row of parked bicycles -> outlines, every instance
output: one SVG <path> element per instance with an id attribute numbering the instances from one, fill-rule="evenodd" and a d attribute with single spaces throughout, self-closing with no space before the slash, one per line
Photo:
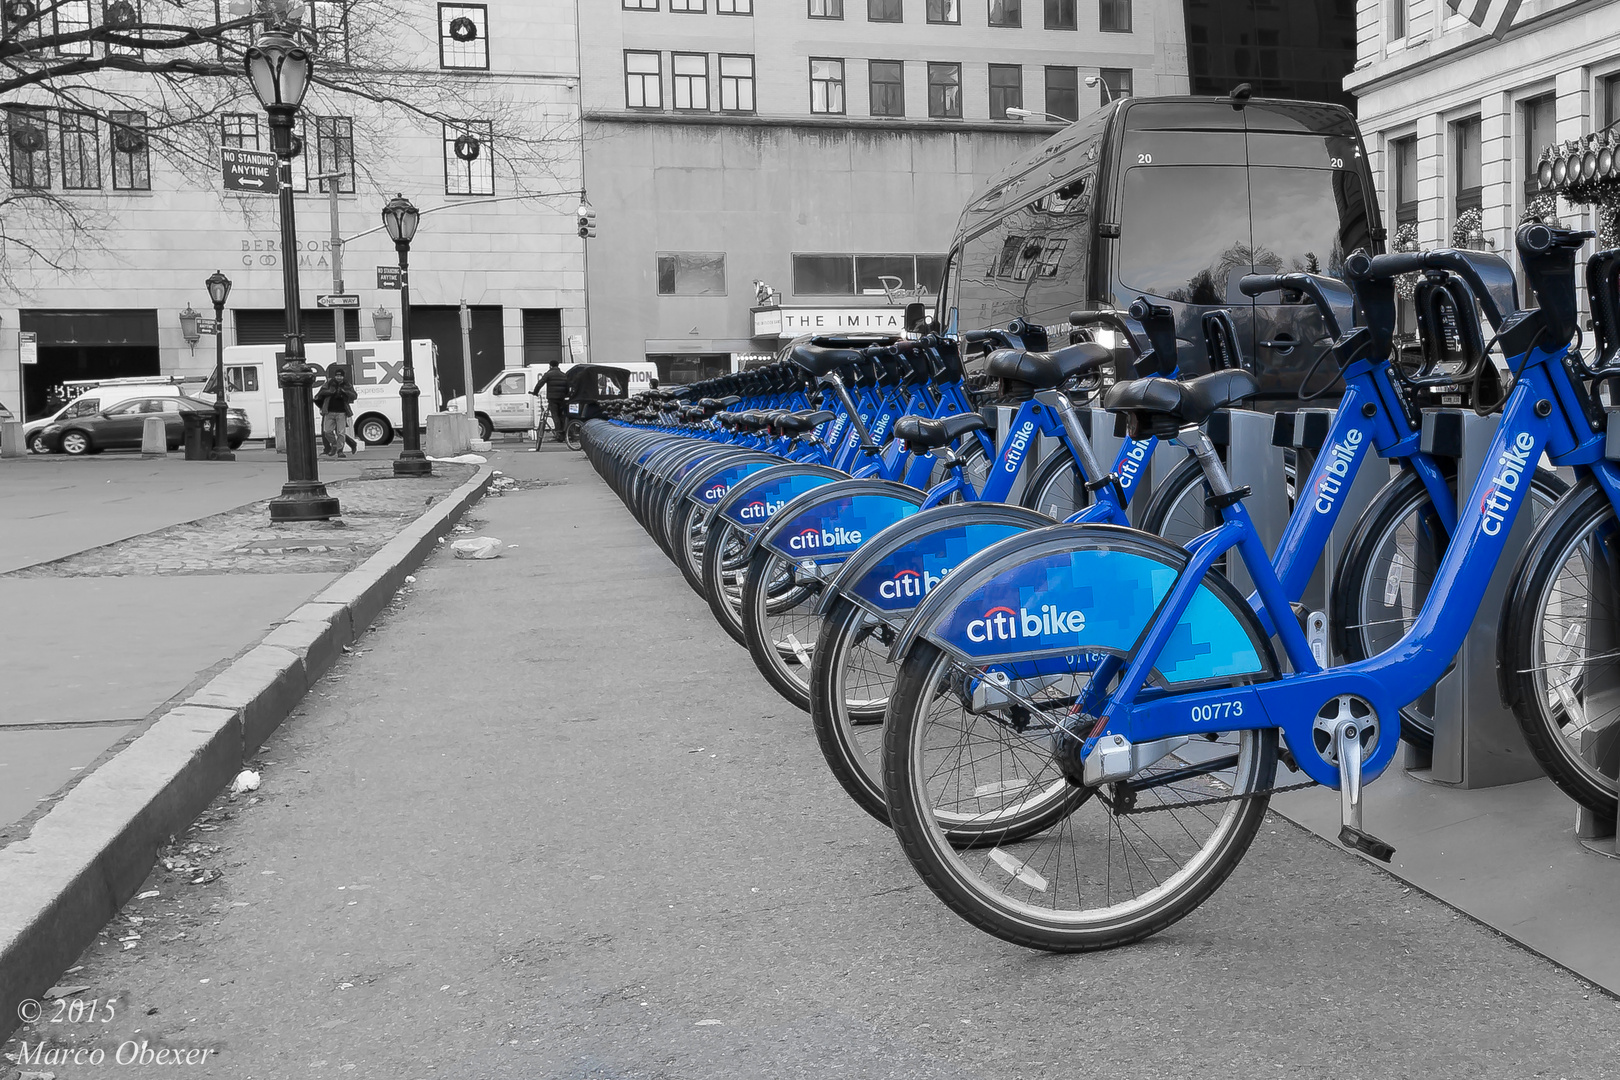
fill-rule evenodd
<path id="1" fill-rule="evenodd" d="M 638 399 L 632 412 L 586 424 L 583 444 L 593 463 L 781 696 L 809 713 L 830 771 L 861 808 L 893 828 L 916 871 L 948 906 L 983 930 L 1024 946 L 1057 951 L 1102 949 L 1145 938 L 1197 908 L 1241 861 L 1275 792 L 1317 784 L 1340 790 L 1343 844 L 1387 861 L 1393 850 L 1362 827 L 1362 789 L 1393 762 L 1399 743 L 1433 740 L 1433 688 L 1460 649 L 1521 510 L 1536 519 L 1499 618 L 1500 689 L 1542 766 L 1573 799 L 1612 819 L 1617 801 L 1620 629 L 1613 616 L 1620 585 L 1620 464 L 1612 460 L 1601 386 L 1620 374 L 1620 251 L 1597 252 L 1584 265 L 1593 314 L 1588 344 L 1577 319 L 1577 252 L 1592 235 L 1531 223 L 1516 233 L 1519 260 L 1538 307 L 1520 309 L 1513 269 L 1496 254 L 1457 250 L 1348 256 L 1338 277 L 1301 273 L 1244 277 L 1242 293 L 1316 305 L 1331 337 L 1341 396 L 1317 454 L 1300 458 L 1288 492 L 1293 509 L 1275 551 L 1267 551 L 1223 458 L 1221 427 L 1257 391 L 1229 312 L 1207 312 L 1202 326 L 1211 372 L 1183 379 L 1171 313 L 1140 298 L 1126 311 L 1075 312 L 1075 338 L 1112 336 L 1122 349 L 1083 339 L 1052 350 L 1035 326 L 886 340 L 813 338 L 775 365 Z M 1440 384 L 1501 412 L 1486 466 L 1462 492 L 1454 463 L 1423 440 L 1423 404 Z M 1358 519 L 1330 572 L 1330 649 L 1310 629 L 1321 616 L 1300 604 L 1359 471 L 1377 457 L 1394 476 Z M 1397 279 L 1415 274 L 1423 363 L 1396 362 Z M 1119 451 L 1099 460 L 1095 420 L 1115 416 Z M 981 409 L 987 394 L 1004 407 L 995 437 Z M 1255 585 L 1246 597 L 1231 582 L 1235 562 Z M 1057 449 L 1037 461 L 1037 439 Z"/>

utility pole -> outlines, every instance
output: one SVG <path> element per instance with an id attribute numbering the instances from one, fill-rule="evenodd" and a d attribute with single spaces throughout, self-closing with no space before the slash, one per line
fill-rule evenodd
<path id="1" fill-rule="evenodd" d="M 483 439 L 477 429 L 475 410 L 470 337 L 470 333 L 472 322 L 470 309 L 464 297 L 460 300 L 460 325 L 463 356 L 462 362 L 465 388 L 463 401 L 471 432 L 470 438 Z"/>
<path id="2" fill-rule="evenodd" d="M 339 205 L 338 198 L 341 173 L 318 174 L 310 179 L 328 183 L 331 246 L 332 289 L 334 294 L 343 295 L 343 242 L 339 226 Z M 333 308 L 335 356 L 337 363 L 347 366 L 345 309 Z M 350 380 L 352 385 L 354 373 L 349 372 Z"/>

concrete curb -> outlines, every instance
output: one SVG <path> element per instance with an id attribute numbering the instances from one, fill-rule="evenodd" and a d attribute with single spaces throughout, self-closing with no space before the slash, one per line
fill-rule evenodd
<path id="1" fill-rule="evenodd" d="M 313 685 L 386 606 L 405 579 L 433 551 L 437 537 L 485 493 L 495 474 L 487 465 L 369 558 L 277 625 L 266 638 L 183 703 L 161 717 L 126 748 L 81 781 L 36 824 L 28 837 L 0 852 L 0 1043 L 17 1028 L 19 1005 L 39 998 L 93 941 L 98 931 L 139 888 L 156 862 L 156 849 L 206 808 Z"/>

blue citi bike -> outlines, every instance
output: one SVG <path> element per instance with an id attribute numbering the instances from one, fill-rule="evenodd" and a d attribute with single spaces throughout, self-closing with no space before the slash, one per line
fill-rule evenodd
<path id="1" fill-rule="evenodd" d="M 1504 315 L 1497 337 L 1512 377 L 1485 468 L 1457 507 L 1455 525 L 1416 617 L 1397 643 L 1375 656 L 1327 669 L 1314 656 L 1279 572 L 1313 527 L 1310 513 L 1292 516 L 1275 566 L 1200 422 L 1256 392 L 1254 379 L 1238 370 L 1179 383 L 1154 377 L 1115 385 L 1104 401 L 1136 435 L 1176 439 L 1196 458 L 1220 524 L 1180 548 L 1148 533 L 1115 525 L 1060 525 L 1012 536 L 971 556 L 923 600 L 898 636 L 891 655 L 901 664 L 884 723 L 884 781 L 889 819 L 909 860 L 932 890 L 957 913 L 988 933 L 1037 950 L 1078 951 L 1118 946 L 1151 935 L 1190 913 L 1218 888 L 1242 858 L 1262 821 L 1283 759 L 1301 783 L 1339 789 L 1343 844 L 1384 860 L 1393 850 L 1362 827 L 1362 789 L 1395 759 L 1401 709 L 1434 685 L 1461 646 L 1543 455 L 1578 474 L 1578 487 L 1543 520 L 1538 537 L 1559 521 L 1567 534 L 1586 521 L 1589 552 L 1611 542 L 1620 490 L 1620 466 L 1605 459 L 1604 417 L 1587 383 L 1620 372 L 1576 360 L 1575 252 L 1590 235 L 1530 223 L 1515 236 L 1521 264 L 1541 306 Z M 1372 328 L 1393 327 L 1396 276 L 1465 266 L 1463 252 L 1368 255 L 1357 251 L 1343 266 Z M 1505 684 L 1534 675 L 1549 636 L 1528 630 L 1519 644 L 1503 640 Z M 1532 544 L 1520 589 L 1533 594 L 1564 546 Z M 1355 343 L 1375 353 L 1383 343 L 1364 327 L 1348 332 L 1334 353 L 1347 372 L 1358 362 Z M 1225 555 L 1241 559 L 1257 590 L 1246 600 L 1214 566 Z M 1340 464 L 1324 453 L 1299 488 L 1321 492 Z M 1065 674 L 1066 694 L 1040 698 L 1026 687 Z M 1531 711 L 1560 700 L 1530 678 Z M 952 824 L 963 799 L 975 799 L 970 830 Z M 1588 507 L 1587 517 L 1563 509 L 1573 502 Z"/>

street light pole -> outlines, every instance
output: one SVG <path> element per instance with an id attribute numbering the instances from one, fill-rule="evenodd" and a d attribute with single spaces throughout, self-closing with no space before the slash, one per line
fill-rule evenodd
<path id="1" fill-rule="evenodd" d="M 411 338 L 408 252 L 419 222 L 420 214 L 416 207 L 401 195 L 397 194 L 384 207 L 382 213 L 385 228 L 396 247 L 400 271 L 401 299 L 400 330 L 403 348 L 403 378 L 400 392 L 404 447 L 400 456 L 394 463 L 394 476 L 432 476 L 432 464 L 421 449 L 419 404 L 420 390 L 415 380 Z"/>
<path id="2" fill-rule="evenodd" d="M 281 247 L 286 325 L 286 347 L 278 378 L 283 391 L 288 477 L 280 495 L 269 503 L 271 521 L 327 520 L 340 514 L 339 500 L 329 495 L 318 476 L 314 445 L 312 389 L 315 375 L 305 360 L 300 308 L 294 199 L 291 181 L 291 161 L 296 152 L 293 129 L 296 114 L 312 77 L 313 65 L 308 54 L 288 33 L 270 30 L 245 52 L 245 65 L 251 85 L 268 114 L 272 149 L 279 158 L 278 176 Z"/>
<path id="3" fill-rule="evenodd" d="M 215 309 L 216 363 L 215 444 L 210 456 L 211 461 L 234 461 L 235 457 L 228 444 L 227 425 L 227 391 L 223 361 L 223 312 L 232 284 L 228 277 L 218 270 L 204 282 Z"/>

